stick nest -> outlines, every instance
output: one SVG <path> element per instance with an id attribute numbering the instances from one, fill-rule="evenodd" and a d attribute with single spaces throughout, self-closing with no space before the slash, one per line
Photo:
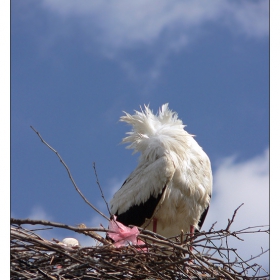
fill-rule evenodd
<path id="1" fill-rule="evenodd" d="M 190 243 L 186 234 L 173 239 L 167 239 L 151 232 L 143 230 L 139 237 L 147 244 L 143 246 L 131 245 L 115 248 L 113 244 L 101 236 L 91 229 L 80 227 L 76 228 L 60 224 L 43 221 L 18 220 L 11 218 L 11 279 L 269 279 L 263 276 L 258 276 L 263 270 L 258 264 L 253 265 L 243 260 L 235 253 L 235 261 L 230 261 L 228 252 L 235 252 L 234 249 L 226 248 L 221 245 L 217 246 L 213 244 L 215 238 L 221 240 L 231 235 L 238 236 L 236 232 L 230 233 L 225 231 L 202 233 L 197 233 L 192 243 L 193 250 L 190 252 Z M 73 246 L 67 246 L 55 239 L 51 240 L 44 239 L 35 233 L 36 231 L 23 228 L 20 223 L 41 224 L 64 228 L 90 236 L 95 239 L 97 245 L 91 247 Z M 221 258 L 214 257 L 216 252 Z M 202 253 L 198 251 L 199 247 L 203 249 Z"/>

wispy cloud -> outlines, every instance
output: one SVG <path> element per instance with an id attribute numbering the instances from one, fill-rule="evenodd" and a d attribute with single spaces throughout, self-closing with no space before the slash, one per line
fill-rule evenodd
<path id="1" fill-rule="evenodd" d="M 38 220 L 47 220 L 51 221 L 52 219 L 52 218 L 41 206 L 37 205 L 33 207 L 30 214 L 28 215 L 29 219 Z"/>
<path id="2" fill-rule="evenodd" d="M 161 70 L 167 59 L 172 53 L 180 51 L 186 48 L 190 42 L 195 42 L 196 38 L 206 32 L 205 25 L 214 24 L 228 28 L 233 34 L 239 34 L 253 38 L 259 38 L 268 35 L 269 15 L 269 1 L 241 1 L 219 0 L 208 1 L 202 0 L 183 1 L 155 0 L 151 2 L 147 0 L 136 0 L 104 1 L 100 0 L 90 1 L 63 0 L 59 1 L 51 0 L 43 0 L 43 6 L 59 16 L 62 20 L 57 32 L 61 33 L 63 26 L 69 34 L 69 21 L 75 20 L 75 26 L 80 24 L 80 31 L 85 35 L 87 44 L 91 42 L 100 46 L 98 51 L 108 58 L 116 60 L 132 79 L 142 83 L 143 79 L 152 83 L 159 77 Z M 140 52 L 147 57 L 151 57 L 149 65 L 144 69 L 135 58 L 134 51 Z M 62 36 L 55 36 L 56 40 Z"/>
<path id="3" fill-rule="evenodd" d="M 220 0 L 207 1 L 203 0 L 195 1 L 178 1 L 174 2 L 166 0 L 156 0 L 152 2 L 145 0 L 136 0 L 132 2 L 128 0 L 114 1 L 85 1 L 79 2 L 72 0 L 63 0 L 59 1 L 51 0 L 44 0 L 44 6 L 65 17 L 78 17 L 82 22 L 85 21 L 89 24 L 88 29 L 92 26 L 97 27 L 100 31 L 101 40 L 113 48 L 119 48 L 124 49 L 136 47 L 137 48 L 143 44 L 147 45 L 155 43 L 163 34 L 168 34 L 171 39 L 164 43 L 175 48 L 181 48 L 187 41 L 183 44 L 181 38 L 182 33 L 189 37 L 195 35 L 194 28 L 210 22 L 217 22 L 218 24 L 230 26 L 233 32 L 243 33 L 249 36 L 263 36 L 268 34 L 268 1 L 240 1 L 236 2 Z M 96 36 L 93 31 L 92 36 Z"/>
<path id="4" fill-rule="evenodd" d="M 237 218 L 236 226 L 243 227 L 255 225 L 268 224 L 269 220 L 268 212 L 269 206 L 269 152 L 267 148 L 264 153 L 246 161 L 240 162 L 236 161 L 236 157 L 232 156 L 221 160 L 218 164 L 214 176 L 214 194 L 212 202 L 209 220 L 222 222 L 227 223 L 227 218 L 229 218 L 235 209 L 242 203 L 245 205 L 240 209 L 240 218 Z"/>
<path id="5" fill-rule="evenodd" d="M 208 230 L 213 222 L 217 221 L 216 230 L 221 229 L 226 227 L 228 219 L 232 217 L 234 211 L 240 204 L 245 203 L 238 211 L 233 224 L 230 230 L 240 230 L 248 227 L 265 225 L 269 225 L 269 152 L 267 148 L 262 154 L 248 160 L 241 162 L 236 161 L 236 157 L 232 156 L 221 160 L 218 164 L 213 176 L 214 178 L 214 194 L 211 203 L 210 209 L 203 229 Z M 251 255 L 258 255 L 261 251 L 261 246 L 264 250 L 269 248 L 269 238 L 267 234 L 258 233 L 254 234 L 245 234 L 241 236 L 244 240 L 244 242 L 234 239 L 230 243 L 231 247 L 238 249 L 238 253 L 245 258 L 249 259 Z M 263 264 L 268 268 L 268 253 L 266 255 L 254 261 L 255 262 Z"/>

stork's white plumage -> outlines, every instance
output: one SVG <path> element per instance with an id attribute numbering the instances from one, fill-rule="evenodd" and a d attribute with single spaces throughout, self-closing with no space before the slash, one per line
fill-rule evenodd
<path id="1" fill-rule="evenodd" d="M 163 104 L 156 116 L 147 106 L 140 112 L 136 110 L 134 116 L 127 113 L 119 120 L 132 125 L 132 131 L 123 139 L 123 143 L 131 143 L 127 148 L 134 149 L 134 153 L 140 152 L 141 154 L 138 166 L 130 175 L 119 190 L 115 194 L 110 203 L 111 213 L 117 216 L 117 220 L 125 225 L 135 225 L 152 230 L 166 237 L 178 235 L 181 231 L 193 233 L 195 227 L 198 231 L 203 223 L 208 210 L 212 191 L 212 174 L 210 161 L 207 155 L 188 132 L 184 130 L 184 125 L 177 115 L 168 108 L 168 104 Z"/>

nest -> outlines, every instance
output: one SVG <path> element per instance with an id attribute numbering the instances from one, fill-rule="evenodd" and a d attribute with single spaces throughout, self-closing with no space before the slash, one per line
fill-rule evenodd
<path id="1" fill-rule="evenodd" d="M 11 219 L 11 279 L 209 279 L 266 279 L 270 275 L 258 276 L 265 271 L 257 264 L 252 265 L 240 258 L 234 249 L 214 245 L 213 242 L 217 237 L 221 240 L 232 235 L 236 237 L 243 232 L 233 233 L 222 231 L 196 234 L 195 238 L 191 243 L 188 235 L 182 235 L 172 239 L 168 239 L 148 231 L 143 230 L 139 237 L 146 245 L 130 245 L 117 248 L 109 241 L 103 238 L 97 231 L 106 231 L 105 229 L 95 228 L 75 227 L 44 221 L 36 221 Z M 46 240 L 36 234 L 34 230 L 29 230 L 19 225 L 24 223 L 39 225 L 38 224 L 64 228 L 90 236 L 97 241 L 97 245 L 92 247 L 68 246 L 57 240 Z M 231 261 L 229 257 L 229 252 L 235 252 L 235 260 Z M 201 254 L 201 248 L 206 252 Z M 218 254 L 220 258 L 216 257 L 214 253 Z"/>

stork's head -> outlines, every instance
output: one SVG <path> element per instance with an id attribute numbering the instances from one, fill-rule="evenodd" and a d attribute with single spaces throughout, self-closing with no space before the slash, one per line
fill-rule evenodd
<path id="1" fill-rule="evenodd" d="M 128 132 L 128 136 L 123 139 L 122 143 L 132 143 L 126 148 L 134 149 L 134 153 L 139 152 L 151 156 L 159 156 L 168 151 L 172 151 L 180 154 L 184 152 L 184 150 L 188 148 L 188 139 L 193 137 L 184 130 L 184 126 L 182 122 L 178 117 L 177 113 L 168 108 L 168 102 L 160 107 L 158 114 L 153 114 L 153 113 L 148 106 L 144 105 L 144 110 L 138 111 L 135 110 L 135 114 L 131 115 L 125 112 L 125 115 L 120 118 L 120 120 L 129 124 L 132 125 L 132 131 Z"/>

